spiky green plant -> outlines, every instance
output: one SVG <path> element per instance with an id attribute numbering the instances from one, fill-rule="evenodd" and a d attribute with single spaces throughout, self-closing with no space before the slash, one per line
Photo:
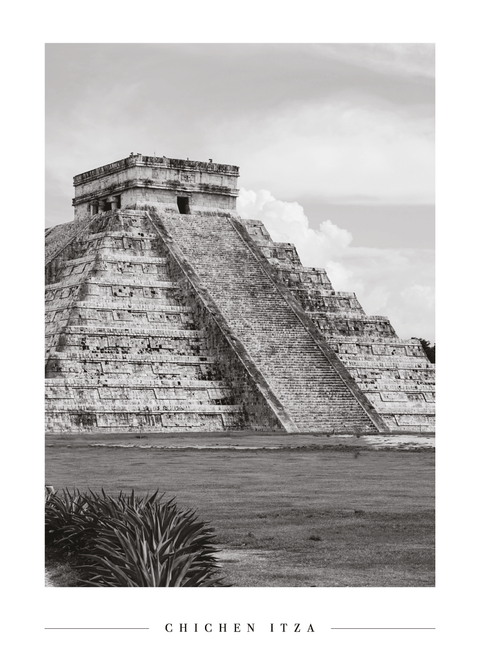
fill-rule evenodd
<path id="1" fill-rule="evenodd" d="M 139 497 L 132 491 L 131 495 L 120 494 L 116 499 L 103 492 L 99 493 L 64 490 L 61 495 L 50 493 L 46 496 L 46 545 L 74 559 L 81 564 L 84 585 L 118 587 L 193 587 L 223 585 L 218 576 L 214 530 L 199 521 L 194 510 L 181 511 L 173 500 L 166 501 L 157 492 L 150 496 Z"/>

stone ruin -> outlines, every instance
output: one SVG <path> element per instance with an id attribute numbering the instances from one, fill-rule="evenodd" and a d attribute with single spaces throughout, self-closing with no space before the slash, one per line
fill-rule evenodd
<path id="1" fill-rule="evenodd" d="M 303 267 L 294 245 L 274 242 L 260 221 L 241 219 L 236 212 L 238 167 L 229 165 L 132 154 L 127 158 L 75 176 L 74 221 L 46 230 L 46 432 L 212 432 L 244 429 L 295 432 L 355 433 L 420 432 L 434 431 L 434 370 L 417 339 L 400 340 L 386 317 L 366 315 L 354 293 L 335 291 L 324 269 Z"/>

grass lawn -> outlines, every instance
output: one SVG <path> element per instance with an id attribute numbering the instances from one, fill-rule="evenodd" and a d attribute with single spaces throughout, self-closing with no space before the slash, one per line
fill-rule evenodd
<path id="1" fill-rule="evenodd" d="M 202 442 L 201 437 L 158 438 L 125 436 L 46 437 L 46 482 L 57 488 L 104 490 L 111 494 L 133 489 L 140 494 L 157 490 L 177 499 L 179 506 L 196 509 L 201 519 L 210 522 L 215 529 L 222 551 L 220 556 L 227 582 L 235 586 L 434 586 L 434 453 L 430 451 L 374 451 L 354 439 L 329 447 L 320 441 L 290 438 L 276 451 L 269 442 L 250 435 L 246 443 L 215 440 L 218 445 L 265 445 L 260 450 L 238 450 L 214 447 L 213 438 Z"/>

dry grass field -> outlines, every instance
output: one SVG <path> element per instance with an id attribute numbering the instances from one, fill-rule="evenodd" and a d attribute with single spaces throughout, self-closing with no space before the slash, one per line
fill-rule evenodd
<path id="1" fill-rule="evenodd" d="M 413 441 L 407 437 L 341 437 L 249 435 L 241 433 L 224 435 L 120 435 L 46 436 L 46 482 L 58 488 L 104 490 L 111 494 L 134 489 L 140 494 L 157 490 L 175 498 L 182 507 L 194 507 L 202 520 L 209 521 L 215 529 L 221 550 L 220 557 L 227 582 L 234 586 L 434 586 L 434 455 L 432 438 Z"/>

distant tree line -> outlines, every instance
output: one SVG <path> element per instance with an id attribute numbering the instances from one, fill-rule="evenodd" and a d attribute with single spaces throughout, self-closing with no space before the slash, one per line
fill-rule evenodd
<path id="1" fill-rule="evenodd" d="M 431 343 L 425 339 L 419 338 L 418 339 L 420 342 L 427 357 L 431 363 L 435 363 L 435 344 L 431 345 Z"/>

